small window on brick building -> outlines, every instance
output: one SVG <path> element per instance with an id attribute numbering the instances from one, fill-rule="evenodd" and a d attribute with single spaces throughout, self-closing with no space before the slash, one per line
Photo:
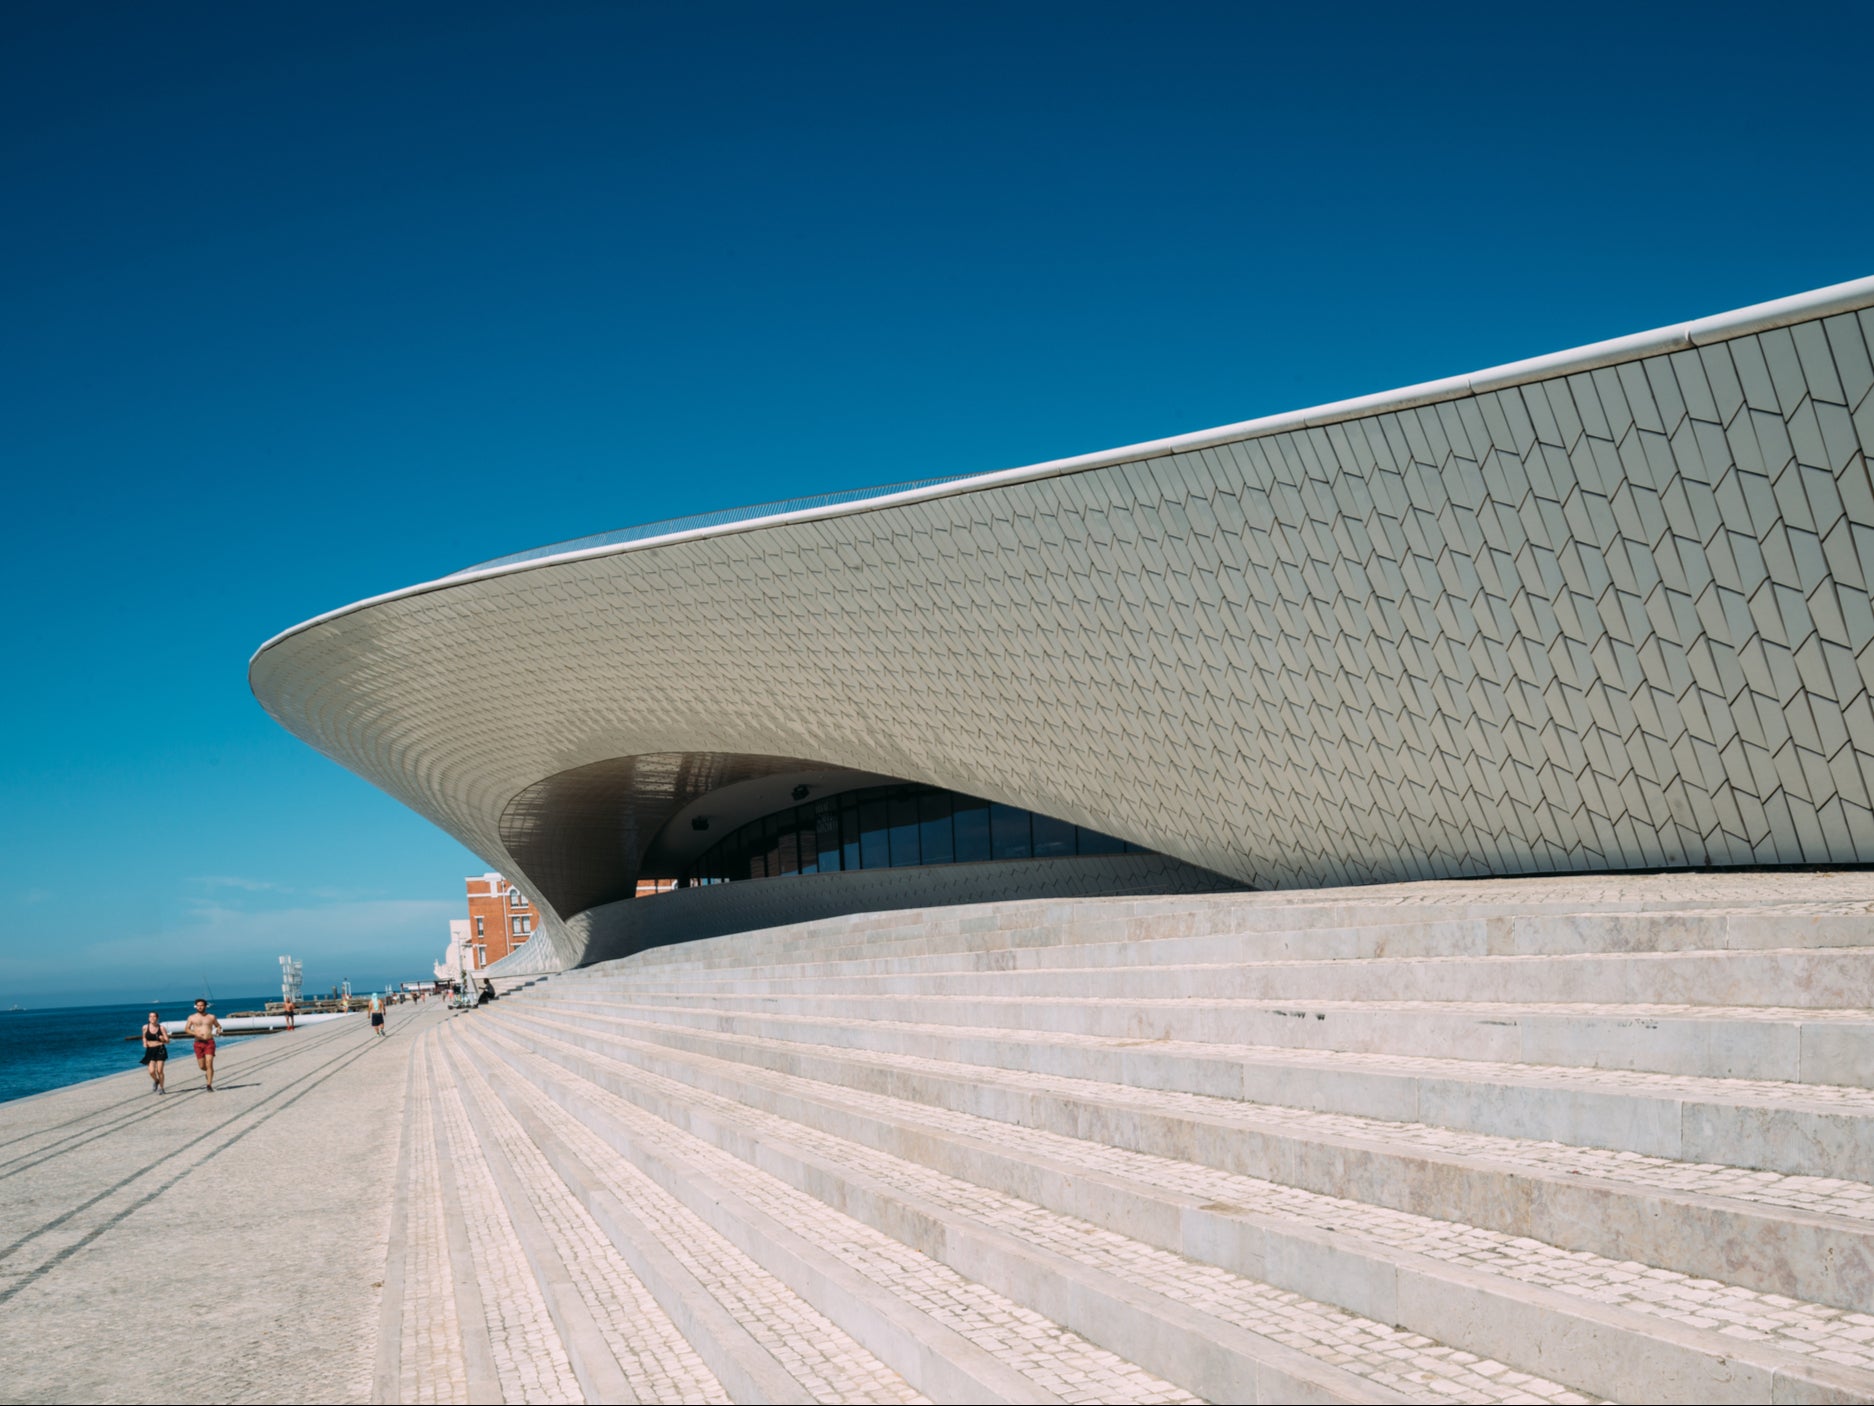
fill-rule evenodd
<path id="1" fill-rule="evenodd" d="M 485 936 L 484 924 L 485 920 L 482 916 L 475 917 L 475 933 L 477 937 L 481 937 Z"/>

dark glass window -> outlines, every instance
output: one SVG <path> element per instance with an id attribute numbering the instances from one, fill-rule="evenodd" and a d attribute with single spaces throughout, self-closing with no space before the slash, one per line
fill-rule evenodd
<path id="1" fill-rule="evenodd" d="M 799 873 L 809 874 L 818 872 L 818 850 L 817 833 L 811 808 L 803 808 L 795 812 Z"/>
<path id="2" fill-rule="evenodd" d="M 888 802 L 883 798 L 863 800 L 859 805 L 860 827 L 860 867 L 868 869 L 890 867 Z"/>
<path id="3" fill-rule="evenodd" d="M 991 859 L 989 820 L 989 805 L 983 801 L 958 797 L 953 813 L 955 862 L 981 862 Z"/>
<path id="4" fill-rule="evenodd" d="M 707 849 L 680 880 L 686 886 L 804 873 L 1062 856 L 1149 852 L 1115 837 L 1021 809 L 929 787 L 901 784 L 852 792 L 749 821 Z"/>
<path id="5" fill-rule="evenodd" d="M 919 828 L 919 801 L 916 792 L 905 791 L 890 798 L 890 854 L 893 867 L 916 866 L 920 861 Z"/>
<path id="6" fill-rule="evenodd" d="M 951 794 L 943 791 L 927 791 L 918 798 L 919 829 L 922 864 L 951 863 L 955 857 L 951 821 Z"/>
<path id="7" fill-rule="evenodd" d="M 1072 823 L 1032 813 L 1033 853 L 1035 857 L 1071 856 L 1075 853 L 1075 828 Z"/>
<path id="8" fill-rule="evenodd" d="M 1032 853 L 1030 828 L 1031 812 L 999 803 L 992 803 L 990 807 L 990 822 L 993 858 L 998 860 L 1030 857 Z"/>
<path id="9" fill-rule="evenodd" d="M 816 817 L 816 847 L 818 855 L 818 868 L 820 872 L 838 871 L 841 867 L 841 851 L 839 825 L 839 812 L 836 804 L 824 802 L 819 805 Z"/>

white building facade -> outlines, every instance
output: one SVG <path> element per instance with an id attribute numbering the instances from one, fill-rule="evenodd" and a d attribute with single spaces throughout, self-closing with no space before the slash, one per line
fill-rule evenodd
<path id="1" fill-rule="evenodd" d="M 1874 485 L 1874 279 L 1527 362 L 1165 441 L 1021 469 L 653 526 L 527 553 L 321 615 L 263 645 L 250 666 L 255 695 L 285 727 L 429 817 L 534 894 L 545 936 L 512 959 L 540 968 L 796 916 L 1005 897 L 1328 884 L 1483 874 L 1874 862 Z M 521 654 L 539 663 L 524 701 L 475 691 L 465 681 Z M 678 892 L 634 900 L 647 878 L 676 878 Z"/>

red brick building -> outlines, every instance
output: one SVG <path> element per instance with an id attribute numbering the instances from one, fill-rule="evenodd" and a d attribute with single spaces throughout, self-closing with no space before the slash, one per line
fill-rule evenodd
<path id="1" fill-rule="evenodd" d="M 469 940 L 478 970 L 500 960 L 530 939 L 539 921 L 538 913 L 527 896 L 498 873 L 489 873 L 466 879 L 470 931 Z"/>

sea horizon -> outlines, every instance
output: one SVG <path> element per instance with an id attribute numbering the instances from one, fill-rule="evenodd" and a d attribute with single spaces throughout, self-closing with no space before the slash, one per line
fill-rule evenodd
<path id="1" fill-rule="evenodd" d="M 0 1010 L 0 1103 L 51 1091 L 140 1067 L 140 1049 L 134 1039 L 150 1009 L 156 1009 L 163 1020 L 183 1019 L 191 1012 L 195 996 L 154 1003 L 143 1001 Z M 213 998 L 210 1011 L 224 1016 L 236 1010 L 258 1009 L 278 993 Z M 264 1036 L 229 1036 L 224 1042 L 230 1044 Z M 174 1051 L 176 1059 L 188 1060 L 185 1046 Z"/>

